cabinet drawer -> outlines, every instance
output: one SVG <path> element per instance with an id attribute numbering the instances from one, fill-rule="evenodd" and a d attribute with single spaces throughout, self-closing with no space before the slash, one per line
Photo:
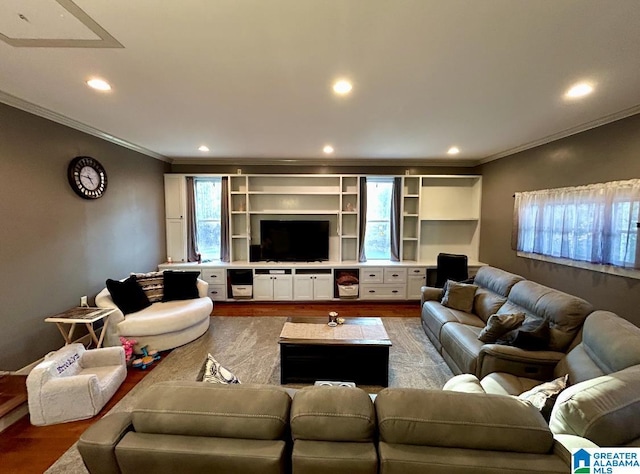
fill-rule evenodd
<path id="1" fill-rule="evenodd" d="M 208 296 L 214 301 L 226 301 L 226 285 L 222 284 L 218 284 L 216 285 L 210 285 L 208 289 Z"/>
<path id="2" fill-rule="evenodd" d="M 407 276 L 407 268 L 384 268 L 384 283 L 405 283 Z"/>
<path id="3" fill-rule="evenodd" d="M 413 268 L 408 268 L 407 271 L 408 276 L 426 276 L 426 268 L 424 267 L 411 267 Z"/>
<path id="4" fill-rule="evenodd" d="M 383 268 L 365 268 L 361 270 L 359 279 L 360 283 L 383 283 Z"/>
<path id="5" fill-rule="evenodd" d="M 406 288 L 405 285 L 382 284 L 372 285 L 360 284 L 360 299 L 386 299 L 384 300 L 393 299 L 405 299 Z"/>
<path id="6" fill-rule="evenodd" d="M 225 269 L 204 269 L 201 273 L 201 278 L 206 281 L 211 285 L 220 284 L 226 284 L 226 273 Z"/>

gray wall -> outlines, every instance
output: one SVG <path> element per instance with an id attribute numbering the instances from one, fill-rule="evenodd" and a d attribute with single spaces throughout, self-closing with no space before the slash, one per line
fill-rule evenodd
<path id="1" fill-rule="evenodd" d="M 482 212 L 480 246 L 480 260 L 489 264 L 521 275 L 532 280 L 584 298 L 597 307 L 615 312 L 640 326 L 640 280 L 616 276 L 518 257 L 510 248 L 511 224 L 514 192 L 587 184 L 636 178 L 640 178 L 640 114 L 625 119 L 483 165 L 478 170 L 483 176 Z"/>
<path id="2" fill-rule="evenodd" d="M 0 103 L 0 370 L 16 370 L 38 359 L 48 352 L 63 346 L 63 340 L 54 324 L 42 322 L 45 317 L 78 305 L 80 296 L 88 295 L 91 300 L 102 289 L 107 278 L 122 278 L 132 271 L 150 271 L 165 258 L 163 173 L 168 164 Z M 81 199 L 71 189 L 67 180 L 67 166 L 71 159 L 80 155 L 92 156 L 101 162 L 108 174 L 108 187 L 102 199 L 91 201 Z"/>

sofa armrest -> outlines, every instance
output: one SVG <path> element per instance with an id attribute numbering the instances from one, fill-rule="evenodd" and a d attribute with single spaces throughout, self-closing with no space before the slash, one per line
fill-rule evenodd
<path id="1" fill-rule="evenodd" d="M 133 430 L 130 413 L 125 412 L 109 415 L 104 417 L 87 429 L 81 436 L 78 442 L 77 446 L 86 467 L 91 474 L 108 474 L 119 473 L 120 471 L 115 454 L 115 448 L 126 433 Z"/>
<path id="2" fill-rule="evenodd" d="M 559 457 L 569 466 L 571 466 L 571 453 L 572 449 L 587 448 L 596 448 L 599 446 L 588 439 L 573 435 L 559 434 L 554 434 L 554 444 L 553 449 L 555 454 Z"/>
<path id="3" fill-rule="evenodd" d="M 387 388 L 381 391 L 375 401 L 380 440 L 387 443 L 456 448 L 545 454 L 551 452 L 553 445 L 553 436 L 546 422 L 538 410 L 530 404 L 513 397 L 498 395 L 431 390 Z"/>
<path id="4" fill-rule="evenodd" d="M 204 297 L 208 296 L 208 291 L 209 283 L 205 281 L 199 278 L 198 278 L 196 283 L 198 291 L 199 297 Z"/>
<path id="5" fill-rule="evenodd" d="M 444 291 L 442 288 L 437 288 L 433 287 L 423 286 L 421 289 L 421 306 L 427 301 L 441 301 Z"/>
<path id="6" fill-rule="evenodd" d="M 443 387 L 443 390 L 448 391 L 453 391 L 469 393 L 486 393 L 485 389 L 482 386 L 479 379 L 475 375 L 469 374 L 459 374 L 448 380 Z"/>
<path id="7" fill-rule="evenodd" d="M 554 378 L 553 373 L 555 367 L 565 354 L 561 352 L 551 351 L 532 351 L 526 350 L 516 347 L 497 344 L 485 344 L 482 348 L 478 356 L 477 363 L 476 376 L 480 379 L 493 372 L 503 372 L 522 377 L 540 380 L 550 380 Z"/>
<path id="8" fill-rule="evenodd" d="M 125 358 L 124 349 L 121 345 L 116 347 L 112 347 L 88 350 L 83 353 L 81 363 L 84 368 L 101 367 L 105 366 L 122 365 L 126 365 Z"/>

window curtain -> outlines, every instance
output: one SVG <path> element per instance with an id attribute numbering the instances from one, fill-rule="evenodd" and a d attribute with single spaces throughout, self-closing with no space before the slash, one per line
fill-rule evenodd
<path id="1" fill-rule="evenodd" d="M 220 260 L 223 262 L 230 262 L 230 248 L 229 227 L 230 215 L 229 202 L 230 198 L 229 185 L 229 176 L 221 177 L 221 193 L 220 236 Z"/>
<path id="2" fill-rule="evenodd" d="M 187 262 L 193 262 L 198 261 L 198 254 L 199 254 L 197 242 L 196 210 L 195 203 L 195 185 L 193 177 L 186 177 L 186 203 L 187 207 L 186 212 L 187 244 Z"/>
<path id="3" fill-rule="evenodd" d="M 360 177 L 359 182 L 359 190 L 360 194 L 359 207 L 359 253 L 358 262 L 367 262 L 365 252 L 365 244 L 367 205 L 367 190 L 366 177 Z"/>
<path id="4" fill-rule="evenodd" d="M 390 231 L 390 261 L 400 262 L 400 235 L 401 201 L 402 179 L 396 177 L 393 181 L 391 200 L 390 223 L 391 228 Z"/>
<path id="5" fill-rule="evenodd" d="M 517 193 L 515 197 L 518 223 L 517 250 L 527 252 L 599 264 L 640 269 L 640 248 L 638 240 L 638 229 L 640 218 L 640 179 L 635 179 L 575 187 Z"/>

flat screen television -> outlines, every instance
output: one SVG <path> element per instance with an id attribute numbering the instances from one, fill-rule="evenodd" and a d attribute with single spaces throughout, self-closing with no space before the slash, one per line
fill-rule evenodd
<path id="1" fill-rule="evenodd" d="M 261 259 L 269 261 L 325 261 L 329 259 L 329 221 L 291 220 L 261 220 L 260 225 L 261 253 Z"/>

